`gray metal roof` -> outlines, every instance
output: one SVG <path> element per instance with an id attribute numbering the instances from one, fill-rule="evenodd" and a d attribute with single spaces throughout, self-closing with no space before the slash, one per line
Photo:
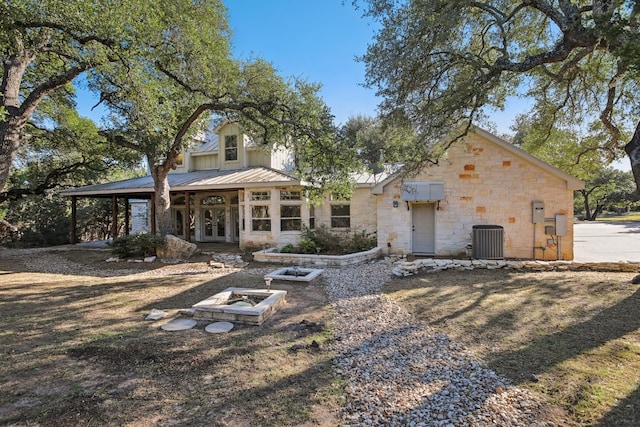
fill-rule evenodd
<path id="1" fill-rule="evenodd" d="M 285 186 L 300 185 L 300 181 L 294 177 L 278 171 L 262 167 L 252 167 L 247 169 L 229 170 L 212 170 L 183 173 L 171 173 L 168 177 L 170 187 L 172 191 L 215 190 L 250 187 L 273 186 Z M 80 187 L 61 191 L 62 196 L 102 196 L 118 194 L 151 194 L 154 189 L 152 176 L 145 176 L 126 180 Z"/>

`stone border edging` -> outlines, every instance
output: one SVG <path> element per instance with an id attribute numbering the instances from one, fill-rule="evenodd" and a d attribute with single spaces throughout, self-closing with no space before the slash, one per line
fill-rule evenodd
<path id="1" fill-rule="evenodd" d="M 358 264 L 373 260 L 379 257 L 381 250 L 378 246 L 374 248 L 366 251 L 344 255 L 331 255 L 299 254 L 275 252 L 277 248 L 273 248 L 266 250 L 262 250 L 252 253 L 254 261 L 261 262 L 268 262 L 285 264 L 300 265 L 331 266 L 344 266 Z"/>
<path id="2" fill-rule="evenodd" d="M 394 262 L 392 272 L 395 276 L 404 277 L 416 274 L 421 270 L 428 272 L 437 272 L 451 269 L 459 271 L 468 271 L 476 269 L 506 269 L 530 271 L 587 271 L 610 272 L 628 272 L 635 273 L 640 272 L 640 263 L 628 262 L 593 262 L 585 263 L 570 261 L 516 261 L 475 259 L 471 260 L 455 259 L 441 259 L 425 258 L 412 261 L 400 260 Z"/>

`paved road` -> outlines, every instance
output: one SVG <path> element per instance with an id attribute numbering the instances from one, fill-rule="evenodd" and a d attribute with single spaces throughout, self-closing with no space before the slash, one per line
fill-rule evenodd
<path id="1" fill-rule="evenodd" d="M 599 222 L 575 222 L 574 227 L 574 260 L 581 262 L 606 262 L 629 261 L 640 262 L 640 222 Z"/>

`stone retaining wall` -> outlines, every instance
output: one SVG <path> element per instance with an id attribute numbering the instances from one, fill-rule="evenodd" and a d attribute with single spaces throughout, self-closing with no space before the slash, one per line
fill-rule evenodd
<path id="1" fill-rule="evenodd" d="M 588 271 L 611 272 L 628 272 L 635 273 L 640 272 L 640 263 L 622 262 L 604 262 L 584 263 L 569 261 L 523 261 L 489 260 L 476 259 L 472 260 L 458 259 L 439 259 L 425 258 L 412 261 L 401 259 L 394 262 L 392 272 L 395 276 L 402 277 L 413 275 L 420 271 L 429 272 L 437 272 L 451 269 L 461 271 L 480 269 L 508 269 L 530 271 Z"/>
<path id="2" fill-rule="evenodd" d="M 344 255 L 323 255 L 301 254 L 286 253 L 274 252 L 275 249 L 257 251 L 252 254 L 254 261 L 263 262 L 268 262 L 295 265 L 335 266 L 343 266 L 357 264 L 377 259 L 380 255 L 381 249 L 377 247 L 367 251 Z"/>

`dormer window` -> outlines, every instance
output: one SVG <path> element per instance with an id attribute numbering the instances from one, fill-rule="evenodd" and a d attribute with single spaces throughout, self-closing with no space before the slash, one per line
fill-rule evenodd
<path id="1" fill-rule="evenodd" d="M 237 135 L 226 135 L 225 138 L 225 161 L 238 161 L 238 142 Z"/>

